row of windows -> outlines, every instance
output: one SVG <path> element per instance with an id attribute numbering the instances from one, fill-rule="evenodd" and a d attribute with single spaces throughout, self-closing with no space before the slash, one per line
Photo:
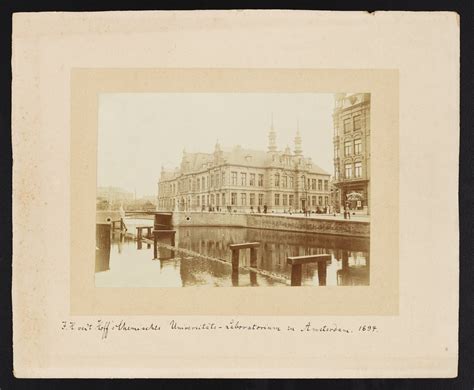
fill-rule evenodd
<path id="1" fill-rule="evenodd" d="M 344 119 L 343 123 L 344 133 L 347 133 L 352 131 L 356 131 L 361 129 L 361 116 L 358 114 L 351 117 L 353 118 L 348 118 Z"/>
<path id="2" fill-rule="evenodd" d="M 202 191 L 210 188 L 219 187 L 220 183 L 225 184 L 225 172 L 212 174 L 208 177 L 197 178 L 195 182 L 192 179 L 182 180 L 177 183 L 168 184 L 164 189 L 163 193 L 168 194 L 176 194 L 178 190 L 179 192 L 192 190 L 193 191 Z M 248 175 L 244 172 L 240 172 L 240 186 L 247 187 L 247 176 L 248 178 L 248 186 L 254 186 L 263 187 L 264 183 L 264 174 L 259 174 L 251 173 Z M 312 179 L 308 178 L 306 184 L 305 190 L 310 190 L 328 191 L 329 181 L 320 179 Z M 294 180 L 293 176 L 281 175 L 277 173 L 274 177 L 274 186 L 284 188 L 294 188 Z M 238 172 L 233 171 L 231 174 L 231 184 L 235 186 L 239 185 L 239 180 Z"/>
<path id="3" fill-rule="evenodd" d="M 344 144 L 344 156 L 359 155 L 362 153 L 362 143 L 360 138 L 358 138 L 353 141 L 345 141 Z M 335 145 L 334 150 L 334 156 L 335 158 L 339 158 L 339 149 L 338 145 Z"/>
<path id="4" fill-rule="evenodd" d="M 205 190 L 209 188 L 213 188 L 218 187 L 225 184 L 225 172 L 215 172 L 217 173 L 206 176 L 201 177 L 194 180 L 191 178 L 181 180 L 176 183 L 166 184 L 162 184 L 162 189 L 163 193 L 170 194 L 175 194 L 178 192 L 197 191 L 201 191 Z"/>
<path id="5" fill-rule="evenodd" d="M 240 200 L 237 192 L 231 192 L 230 203 L 233 206 L 264 206 L 264 194 L 260 193 L 259 194 L 251 193 L 250 194 L 244 193 L 240 193 Z M 215 194 L 206 195 L 198 196 L 200 195 L 194 197 L 194 205 L 199 206 L 226 206 L 226 198 L 225 193 L 220 194 Z M 295 197 L 291 194 L 274 194 L 273 205 L 276 206 L 284 206 L 293 207 L 295 206 L 294 201 Z M 329 203 L 329 196 L 312 196 L 308 198 L 311 206 L 327 206 Z M 170 205 L 174 205 L 175 201 L 173 198 L 159 202 L 163 206 Z M 189 197 L 188 203 L 191 199 Z"/>
<path id="6" fill-rule="evenodd" d="M 274 206 L 290 206 L 290 207 L 294 206 L 294 197 L 293 195 L 281 194 L 274 194 Z M 314 206 L 321 206 L 326 205 L 326 207 L 329 203 L 329 197 L 327 196 L 313 196 L 307 200 L 311 200 L 311 205 Z M 280 204 L 280 200 L 281 198 L 281 202 Z"/>
<path id="7" fill-rule="evenodd" d="M 344 154 L 345 156 L 349 156 L 353 154 L 352 151 L 353 146 L 354 148 L 354 154 L 357 155 L 361 154 L 362 150 L 362 146 L 361 139 L 356 139 L 352 142 L 353 141 L 345 141 L 344 146 Z"/>
<path id="8" fill-rule="evenodd" d="M 258 174 L 258 176 L 254 173 L 250 173 L 249 176 L 249 184 L 250 186 L 254 186 L 263 187 L 264 178 L 264 174 Z M 247 186 L 247 173 L 241 171 L 240 176 L 240 185 L 243 186 Z M 238 184 L 238 172 L 233 171 L 231 174 L 232 182 L 231 182 L 233 186 L 237 186 Z"/>
<path id="9" fill-rule="evenodd" d="M 353 178 L 358 178 L 362 177 L 362 163 L 360 162 L 355 162 L 353 168 L 353 164 L 349 163 L 345 164 L 344 169 L 345 176 L 343 176 L 347 179 Z"/>
<path id="10" fill-rule="evenodd" d="M 248 204 L 250 206 L 256 206 L 254 205 L 263 206 L 264 204 L 264 194 L 258 194 L 257 198 L 255 193 L 250 193 L 248 199 L 249 203 Z M 246 193 L 241 193 L 240 196 L 240 203 L 239 205 L 243 206 L 247 206 L 247 195 Z M 235 206 L 239 204 L 237 203 L 238 199 L 238 193 L 231 193 L 231 205 Z M 256 200 L 258 203 L 256 205 Z"/>

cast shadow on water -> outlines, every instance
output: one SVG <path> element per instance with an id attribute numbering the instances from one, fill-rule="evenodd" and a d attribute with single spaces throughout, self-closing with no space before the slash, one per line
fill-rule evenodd
<path id="1" fill-rule="evenodd" d="M 96 287 L 174 287 L 197 286 L 221 287 L 240 286 L 287 286 L 291 273 L 291 266 L 287 264 L 287 257 L 321 254 L 330 254 L 332 259 L 322 264 L 307 264 L 302 267 L 302 286 L 368 286 L 370 281 L 369 239 L 349 237 L 243 228 L 199 227 L 180 227 L 176 229 L 175 246 L 185 251 L 174 251 L 170 248 L 173 242 L 170 236 L 160 236 L 158 246 L 155 260 L 151 241 L 145 242 L 137 241 L 133 238 L 119 233 L 106 234 L 100 231 L 98 224 L 96 255 Z M 250 250 L 241 250 L 239 273 L 232 273 L 230 243 L 260 242 L 257 259 L 257 269 L 263 272 L 254 272 L 246 268 L 250 266 Z"/>

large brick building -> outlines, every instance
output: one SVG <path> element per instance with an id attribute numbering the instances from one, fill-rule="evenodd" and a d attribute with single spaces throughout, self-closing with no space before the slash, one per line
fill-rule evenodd
<path id="1" fill-rule="evenodd" d="M 203 210 L 236 210 L 240 212 L 263 211 L 264 205 L 271 212 L 297 211 L 307 209 L 315 211 L 319 208 L 323 210 L 329 203 L 329 185 L 330 175 L 312 162 L 310 158 L 304 157 L 302 149 L 302 140 L 298 129 L 296 134 L 294 152 L 288 147 L 282 151 L 277 149 L 275 131 L 272 124 L 269 134 L 268 151 L 245 149 L 237 145 L 229 150 L 223 150 L 217 142 L 213 153 L 183 153 L 180 167 L 170 171 L 162 169 L 158 187 L 158 210 L 196 211 Z"/>
<path id="2" fill-rule="evenodd" d="M 369 213 L 370 207 L 370 93 L 355 93 L 349 94 L 341 93 L 335 95 L 335 106 L 333 115 L 334 131 L 333 137 L 334 149 L 334 184 L 337 192 L 336 201 L 336 208 L 347 207 L 353 210 L 360 210 Z"/>

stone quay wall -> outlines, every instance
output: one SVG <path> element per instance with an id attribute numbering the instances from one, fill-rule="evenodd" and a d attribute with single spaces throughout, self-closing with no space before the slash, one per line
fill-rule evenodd
<path id="1" fill-rule="evenodd" d="M 310 217 L 304 218 L 300 217 L 282 216 L 255 214 L 199 212 L 173 212 L 173 226 L 206 226 L 239 227 L 286 231 L 349 236 L 362 237 L 370 237 L 370 222 L 366 221 L 340 220 L 326 219 L 314 217 Z"/>

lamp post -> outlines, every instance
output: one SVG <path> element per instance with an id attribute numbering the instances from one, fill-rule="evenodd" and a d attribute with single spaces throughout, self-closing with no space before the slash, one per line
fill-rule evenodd
<path id="1" fill-rule="evenodd" d="M 308 200 L 307 190 L 306 181 L 306 176 L 304 175 L 302 175 L 303 185 L 302 189 L 303 189 L 304 198 L 303 198 L 305 201 L 305 206 L 303 211 L 304 211 L 305 216 L 307 216 L 308 204 L 309 203 Z"/>

